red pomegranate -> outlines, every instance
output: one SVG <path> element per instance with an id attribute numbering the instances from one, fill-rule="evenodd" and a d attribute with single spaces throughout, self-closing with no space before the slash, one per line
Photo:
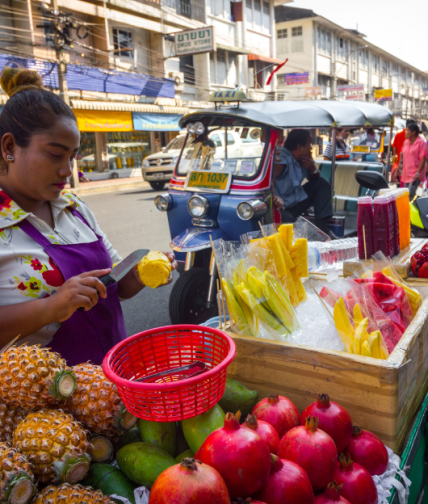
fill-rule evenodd
<path id="1" fill-rule="evenodd" d="M 268 482 L 264 488 L 254 496 L 269 504 L 313 504 L 315 498 L 310 479 L 305 471 L 300 466 L 289 460 L 282 460 L 275 455 L 271 454 L 272 463 L 270 476 Z"/>
<path id="2" fill-rule="evenodd" d="M 268 446 L 270 453 L 276 454 L 280 440 L 279 436 L 275 428 L 270 424 L 262 420 L 258 421 L 256 415 L 252 414 L 248 414 L 246 419 L 243 428 L 247 428 L 252 430 L 255 432 L 265 441 Z"/>
<path id="3" fill-rule="evenodd" d="M 338 485 L 335 481 L 328 484 L 326 489 L 323 494 L 319 495 L 315 498 L 315 504 L 350 504 L 349 501 L 340 495 L 340 491 L 343 485 Z"/>
<path id="4" fill-rule="evenodd" d="M 305 425 L 307 416 L 314 416 L 318 418 L 319 422 L 319 428 L 328 434 L 335 442 L 338 453 L 341 453 L 347 446 L 351 438 L 353 425 L 350 414 L 343 407 L 332 401 L 327 394 L 322 394 L 318 396 L 318 401 L 311 404 L 302 412 L 300 419 L 300 425 Z"/>
<path id="5" fill-rule="evenodd" d="M 294 427 L 298 426 L 300 417 L 299 412 L 295 405 L 286 397 L 276 394 L 274 395 L 270 395 L 257 403 L 253 409 L 252 413 L 256 415 L 258 419 L 270 423 L 276 430 L 281 438 L 285 433 Z"/>
<path id="6" fill-rule="evenodd" d="M 333 478 L 337 483 L 343 485 L 340 492 L 342 496 L 346 498 L 351 504 L 378 504 L 378 493 L 373 478 L 366 469 L 357 463 L 353 463 L 352 459 L 348 455 L 347 457 L 342 453 L 339 457 L 339 462 L 336 468 Z"/>
<path id="7" fill-rule="evenodd" d="M 424 246 L 421 250 L 415 253 L 411 258 L 411 265 L 413 273 L 416 277 L 424 278 L 428 278 L 428 247 Z"/>
<path id="8" fill-rule="evenodd" d="M 150 493 L 149 504 L 185 504 L 190 501 L 195 502 L 200 502 L 206 504 L 230 504 L 231 502 L 227 488 L 223 479 L 215 469 L 192 458 L 184 458 L 181 463 L 170 467 L 161 473 L 155 481 Z"/>
<path id="9" fill-rule="evenodd" d="M 354 425 L 352 437 L 345 452 L 345 454 L 350 456 L 353 461 L 356 462 L 362 466 L 372 475 L 381 475 L 386 471 L 388 463 L 388 453 L 385 446 L 377 436 L 369 431 L 363 430 Z"/>
<path id="10" fill-rule="evenodd" d="M 255 500 L 250 497 L 249 497 L 245 499 L 241 498 L 239 498 L 233 501 L 232 500 L 232 504 L 268 504 L 257 500 Z"/>
<path id="11" fill-rule="evenodd" d="M 217 470 L 224 479 L 232 499 L 250 496 L 265 486 L 269 478 L 271 461 L 269 449 L 260 436 L 250 429 L 241 427 L 240 422 L 240 411 L 235 414 L 226 413 L 224 427 L 216 430 L 209 435 L 199 450 L 199 459 Z"/>
<path id="12" fill-rule="evenodd" d="M 322 489 L 331 481 L 337 465 L 337 453 L 336 446 L 332 438 L 318 427 L 318 419 L 315 417 L 307 417 L 305 426 L 299 426 L 292 429 L 284 435 L 280 442 L 278 449 L 278 456 L 282 459 L 290 460 L 296 463 L 306 471 L 312 484 L 315 489 Z"/>

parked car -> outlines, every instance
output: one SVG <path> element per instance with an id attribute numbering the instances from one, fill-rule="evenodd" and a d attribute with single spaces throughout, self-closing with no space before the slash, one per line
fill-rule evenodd
<path id="1" fill-rule="evenodd" d="M 142 167 L 142 175 L 144 180 L 148 182 L 154 190 L 161 190 L 165 185 L 171 179 L 174 168 L 184 143 L 185 135 L 179 135 L 170 142 L 161 152 L 149 155 L 144 159 Z"/>

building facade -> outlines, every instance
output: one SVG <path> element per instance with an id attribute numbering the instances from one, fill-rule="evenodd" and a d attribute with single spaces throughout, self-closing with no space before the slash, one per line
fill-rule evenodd
<path id="1" fill-rule="evenodd" d="M 276 25 L 276 50 L 278 59 L 288 58 L 288 63 L 278 72 L 277 83 L 278 95 L 280 99 L 326 99 L 375 101 L 375 91 L 392 89 L 392 100 L 383 102 L 398 115 L 403 117 L 426 118 L 428 110 L 428 75 L 422 71 L 369 42 L 363 34 L 358 31 L 341 27 L 310 10 L 278 5 L 275 9 Z"/>

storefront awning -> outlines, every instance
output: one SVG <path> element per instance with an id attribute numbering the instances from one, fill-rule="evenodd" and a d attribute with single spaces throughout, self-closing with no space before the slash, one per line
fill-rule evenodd
<path id="1" fill-rule="evenodd" d="M 217 49 L 220 49 L 239 54 L 250 54 L 251 52 L 252 51 L 236 46 L 231 46 L 218 43 L 216 45 Z"/>
<path id="2" fill-rule="evenodd" d="M 135 112 L 132 114 L 133 118 L 133 124 L 134 130 L 139 131 L 180 131 L 179 121 L 183 114 L 164 114 L 142 113 L 137 113 Z"/>
<path id="3" fill-rule="evenodd" d="M 256 60 L 272 64 L 280 64 L 284 62 L 285 61 L 274 58 L 262 55 L 254 54 L 249 54 L 248 56 L 248 60 L 251 61 L 256 61 Z"/>
<path id="4" fill-rule="evenodd" d="M 84 100 L 71 100 L 71 105 L 72 109 L 77 110 L 107 111 L 122 112 L 135 112 L 159 114 L 176 114 L 183 115 L 187 114 L 191 111 L 185 107 L 163 106 L 133 102 L 96 101 Z"/>

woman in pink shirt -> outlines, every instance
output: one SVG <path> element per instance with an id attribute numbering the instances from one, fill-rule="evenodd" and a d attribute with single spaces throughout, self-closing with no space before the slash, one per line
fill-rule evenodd
<path id="1" fill-rule="evenodd" d="M 404 144 L 402 152 L 403 160 L 403 171 L 401 180 L 405 185 L 406 187 L 410 187 L 410 199 L 412 200 L 415 195 L 419 183 L 424 181 L 426 177 L 426 168 L 428 153 L 427 143 L 419 136 L 420 132 L 419 126 L 415 123 L 407 125 L 406 132 L 406 140 Z"/>

